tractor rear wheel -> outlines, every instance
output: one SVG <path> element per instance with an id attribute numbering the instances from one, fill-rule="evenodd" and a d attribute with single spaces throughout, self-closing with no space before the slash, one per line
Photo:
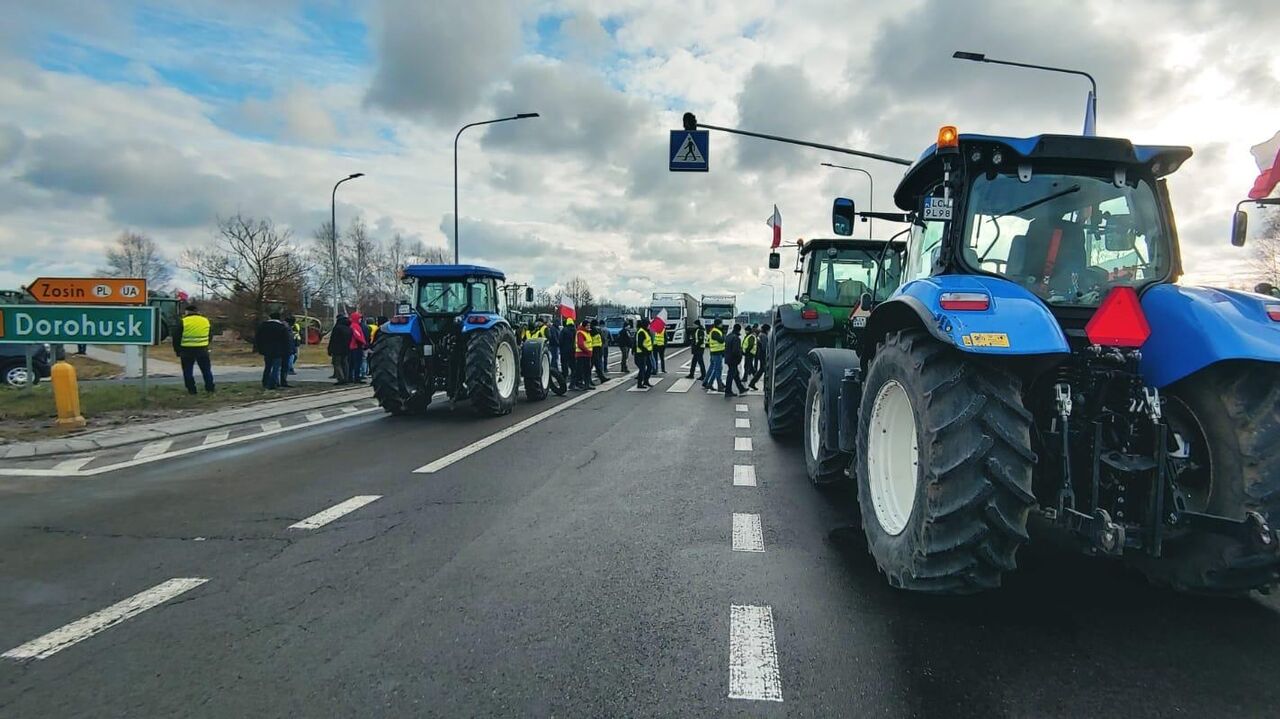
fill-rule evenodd
<path id="1" fill-rule="evenodd" d="M 369 361 L 372 386 L 375 397 L 385 411 L 394 415 L 414 414 L 425 411 L 431 400 L 431 390 L 426 385 L 426 363 L 421 348 L 408 337 L 401 335 L 385 335 L 376 342 Z"/>
<path id="2" fill-rule="evenodd" d="M 1170 431 L 1169 454 L 1175 482 L 1185 499 L 1188 509 L 1242 520 L 1248 512 L 1257 512 L 1269 523 L 1280 521 L 1280 365 L 1256 362 L 1233 362 L 1210 367 L 1172 385 L 1164 394 L 1164 415 Z M 1133 562 L 1153 583 L 1188 592 L 1224 595 L 1245 594 L 1254 589 L 1268 589 L 1280 583 L 1280 551 L 1275 542 L 1249 545 L 1235 538 L 1202 532 L 1170 536 L 1165 540 L 1161 559 L 1135 555 Z"/>
<path id="3" fill-rule="evenodd" d="M 765 374 L 764 403 L 769 433 L 776 435 L 796 434 L 802 427 L 806 387 L 810 371 L 808 353 L 816 346 L 815 337 L 786 329 L 782 323 L 775 319 L 769 345 L 769 366 Z"/>
<path id="4" fill-rule="evenodd" d="M 807 384 L 803 416 L 804 428 L 804 450 L 806 470 L 811 482 L 818 487 L 830 485 L 842 479 L 844 470 L 850 462 L 850 454 L 826 446 L 828 423 L 833 421 L 835 408 L 829 407 L 823 385 L 823 374 L 821 366 L 815 365 Z"/>
<path id="5" fill-rule="evenodd" d="M 859 418 L 857 453 L 858 500 L 870 553 L 892 586 L 919 591 L 962 594 L 998 587 L 1003 573 L 1014 569 L 1016 549 L 1027 540 L 1026 525 L 1033 498 L 1031 476 L 1036 457 L 1030 442 L 1032 417 L 1022 404 L 1019 378 L 993 366 L 983 365 L 933 340 L 922 330 L 892 333 L 881 343 L 867 373 Z"/>
<path id="6" fill-rule="evenodd" d="M 519 377 L 519 367 L 516 337 L 509 327 L 500 323 L 492 328 L 472 331 L 467 336 L 465 371 L 466 383 L 473 406 L 479 413 L 489 416 L 499 416 L 509 414 L 514 408 Z"/>

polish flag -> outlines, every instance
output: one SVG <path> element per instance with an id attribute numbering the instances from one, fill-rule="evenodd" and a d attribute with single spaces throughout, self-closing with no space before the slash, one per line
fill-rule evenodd
<path id="1" fill-rule="evenodd" d="M 559 310 L 559 314 L 562 319 L 572 319 L 576 321 L 576 309 L 572 297 L 565 296 L 560 300 Z"/>
<path id="2" fill-rule="evenodd" d="M 773 228 L 771 249 L 775 249 L 780 246 L 782 238 L 782 219 L 779 210 L 775 204 L 773 215 L 767 219 L 767 224 Z"/>
<path id="3" fill-rule="evenodd" d="M 1270 196 L 1280 182 L 1280 132 L 1277 132 L 1272 138 L 1251 148 L 1251 152 L 1256 160 L 1260 173 L 1248 194 L 1248 198 L 1256 200 Z"/>
<path id="4" fill-rule="evenodd" d="M 664 333 L 667 322 L 667 313 L 666 309 L 662 309 L 657 316 L 653 318 L 650 324 L 651 331 L 655 333 Z"/>

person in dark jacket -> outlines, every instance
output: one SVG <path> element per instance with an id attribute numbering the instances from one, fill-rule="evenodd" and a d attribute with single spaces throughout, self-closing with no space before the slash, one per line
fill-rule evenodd
<path id="1" fill-rule="evenodd" d="M 572 319 L 566 319 L 560 333 L 560 364 L 562 374 L 567 378 L 575 375 L 572 370 L 575 366 L 575 342 L 576 328 Z"/>
<path id="2" fill-rule="evenodd" d="M 635 340 L 632 328 L 633 325 L 631 320 L 626 320 L 623 326 L 619 331 L 614 341 L 618 346 L 621 354 L 620 371 L 624 373 L 628 371 L 628 367 L 627 360 L 630 353 L 634 351 L 634 344 Z"/>
<path id="3" fill-rule="evenodd" d="M 337 318 L 337 322 L 330 334 L 329 339 L 327 353 L 330 357 L 337 386 L 349 383 L 348 369 L 349 365 L 349 346 L 352 335 L 350 327 L 350 321 L 347 316 L 343 315 Z"/>
<path id="4" fill-rule="evenodd" d="M 706 344 L 706 332 L 700 319 L 695 321 L 690 336 L 691 358 L 689 370 L 687 378 L 694 379 L 694 369 L 698 370 L 698 380 L 705 380 L 706 372 L 706 367 L 704 363 L 704 351 Z"/>
<path id="5" fill-rule="evenodd" d="M 769 343 L 769 336 L 770 326 L 767 324 L 761 324 L 758 329 L 757 336 L 757 342 L 755 370 L 748 383 L 749 389 L 753 390 L 757 389 L 757 385 L 765 370 L 767 354 Z"/>
<path id="6" fill-rule="evenodd" d="M 735 324 L 726 339 L 724 352 L 726 365 L 728 369 L 725 385 L 725 398 L 746 394 L 747 388 L 743 383 L 740 374 L 740 367 L 743 357 L 741 334 L 742 328 L 740 324 Z M 738 391 L 734 392 L 735 384 Z"/>
<path id="7" fill-rule="evenodd" d="M 273 390 L 279 388 L 288 388 L 287 376 L 282 374 L 285 357 L 292 351 L 292 341 L 290 328 L 281 320 L 281 313 L 277 311 L 270 314 L 269 319 L 259 324 L 254 339 L 256 351 L 263 356 L 264 364 L 262 383 L 264 389 Z"/>
<path id="8" fill-rule="evenodd" d="M 550 353 L 552 366 L 554 368 L 560 367 L 561 327 L 559 323 L 553 321 L 548 323 L 546 333 L 547 346 Z"/>

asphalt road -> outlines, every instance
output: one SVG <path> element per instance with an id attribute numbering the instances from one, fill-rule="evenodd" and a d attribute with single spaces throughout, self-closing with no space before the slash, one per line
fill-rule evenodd
<path id="1" fill-rule="evenodd" d="M 487 420 L 438 404 L 423 418 L 359 417 L 87 479 L 0 478 L 0 652 L 13 649 L 175 578 L 208 580 L 128 617 L 107 617 L 97 627 L 73 626 L 43 659 L 0 659 L 0 716 L 802 716 L 911 717 L 1275 716 L 1279 693 L 1280 603 L 1270 597 L 1228 602 L 1182 597 L 1151 588 L 1122 568 L 1046 550 L 1023 555 L 1024 566 L 999 592 L 957 599 L 920 597 L 888 589 L 865 552 L 848 491 L 817 492 L 808 485 L 796 444 L 774 442 L 764 430 L 760 399 L 665 391 L 679 374 L 676 367 L 648 394 L 615 389 L 520 405 L 512 416 Z M 355 497 L 379 497 L 314 530 L 289 526 Z M 432 473 L 415 472 L 501 430 L 524 427 Z M 735 465 L 753 468 L 757 486 L 734 486 Z M 751 438 L 752 450 L 735 450 L 736 438 Z"/>

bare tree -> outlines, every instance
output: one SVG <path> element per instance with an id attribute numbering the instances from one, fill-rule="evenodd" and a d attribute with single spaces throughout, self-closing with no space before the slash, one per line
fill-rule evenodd
<path id="1" fill-rule="evenodd" d="M 343 290 L 347 293 L 346 300 L 353 302 L 358 306 L 365 302 L 376 301 L 377 297 L 380 251 L 376 241 L 369 235 L 367 226 L 362 217 L 357 217 L 351 224 L 342 241 L 340 248 L 340 266 Z"/>
<path id="2" fill-rule="evenodd" d="M 576 276 L 564 284 L 562 297 L 567 296 L 572 300 L 578 314 L 582 315 L 585 308 L 592 304 L 593 298 L 588 282 L 583 278 Z"/>
<path id="3" fill-rule="evenodd" d="M 125 230 L 116 239 L 114 245 L 106 251 L 107 269 L 103 270 L 104 275 L 115 277 L 144 278 L 152 289 L 161 289 L 173 278 L 173 267 L 169 260 L 165 258 L 154 241 L 148 236 Z"/>
<path id="4" fill-rule="evenodd" d="M 194 275 L 218 297 L 224 298 L 239 310 L 238 317 L 231 318 L 232 323 L 246 337 L 254 320 L 267 313 L 269 304 L 288 304 L 300 297 L 302 283 L 309 268 L 304 255 L 293 245 L 291 231 L 277 229 L 270 219 L 259 219 L 238 214 L 227 218 L 219 218 L 215 238 L 209 247 L 188 249 L 183 255 L 180 265 Z"/>
<path id="5" fill-rule="evenodd" d="M 1253 248 L 1250 260 L 1250 269 L 1258 281 L 1276 287 L 1280 287 L 1280 212 L 1273 211 L 1264 214 L 1259 224 L 1261 228 L 1249 241 Z"/>

